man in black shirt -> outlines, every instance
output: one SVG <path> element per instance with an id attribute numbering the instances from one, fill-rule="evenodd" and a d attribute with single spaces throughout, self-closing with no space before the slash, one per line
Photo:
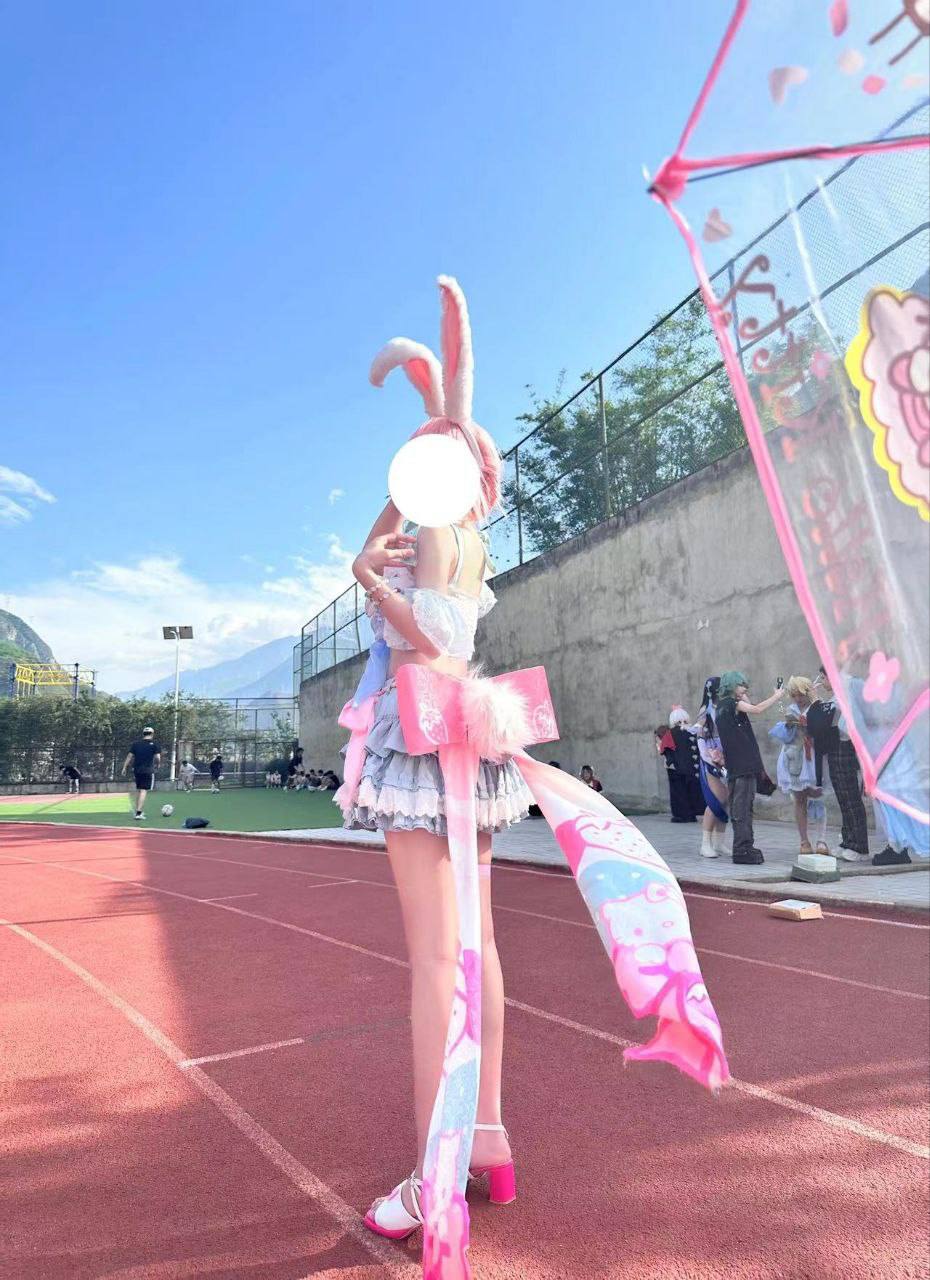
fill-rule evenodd
<path id="1" fill-rule="evenodd" d="M 143 820 L 145 816 L 143 811 L 146 795 L 153 788 L 155 770 L 160 763 L 160 747 L 155 743 L 153 727 L 148 726 L 143 729 L 141 739 L 133 743 L 121 769 L 124 777 L 132 761 L 136 791 L 135 820 Z"/>
<path id="2" fill-rule="evenodd" d="M 219 748 L 217 748 L 210 762 L 209 769 L 211 777 L 211 792 L 219 792 L 220 788 L 220 783 L 223 777 L 224 763 Z"/>
<path id="3" fill-rule="evenodd" d="M 808 729 L 814 744 L 817 786 L 823 786 L 823 758 L 828 759 L 829 775 L 841 812 L 842 826 L 839 854 L 843 859 L 850 862 L 869 858 L 867 818 L 862 796 L 862 783 L 858 759 L 852 743 L 838 728 L 839 709 L 823 665 L 814 683 L 820 694 L 820 700 L 813 703 L 807 713 Z"/>
<path id="4" fill-rule="evenodd" d="M 68 790 L 69 794 L 80 794 L 80 784 L 82 776 L 79 770 L 73 765 L 61 765 L 60 771 L 64 776 L 68 783 Z"/>
<path id="5" fill-rule="evenodd" d="M 780 700 L 783 694 L 780 686 L 761 704 L 747 702 L 748 682 L 743 673 L 732 671 L 722 675 L 719 690 L 716 722 L 726 766 L 729 791 L 729 808 L 733 831 L 733 846 L 732 861 L 737 864 L 756 865 L 764 863 L 764 855 L 754 845 L 753 808 L 758 778 L 764 771 L 761 754 L 749 718 L 749 714 L 760 714 Z"/>

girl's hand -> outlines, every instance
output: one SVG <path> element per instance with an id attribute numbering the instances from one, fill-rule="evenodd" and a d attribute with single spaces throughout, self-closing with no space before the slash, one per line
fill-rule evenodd
<path id="1" fill-rule="evenodd" d="M 370 540 L 355 561 L 355 568 L 366 569 L 378 574 L 382 573 L 385 568 L 397 565 L 410 564 L 415 556 L 416 537 L 396 532 L 396 534 L 376 535 Z"/>

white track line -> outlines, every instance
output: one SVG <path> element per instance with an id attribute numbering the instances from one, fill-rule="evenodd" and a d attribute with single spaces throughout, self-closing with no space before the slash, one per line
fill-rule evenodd
<path id="1" fill-rule="evenodd" d="M 297 1037 L 295 1038 L 262 1044 L 240 1049 L 194 1058 L 184 1059 L 177 1064 L 182 1070 L 209 1063 L 228 1060 L 301 1044 L 305 1043 L 305 1037 Z"/>
<path id="2" fill-rule="evenodd" d="M 775 962 L 702 947 L 695 947 L 701 953 L 835 982 L 877 992 L 921 1000 L 930 1000 L 930 996 L 821 972 Z M 234 859 L 223 859 L 156 849 L 155 853 L 209 862 L 217 862 L 289 874 L 306 875 L 320 874 L 263 863 L 241 862 Z M 566 925 L 588 929 L 596 928 L 590 921 L 577 921 L 495 903 L 494 910 L 524 915 Z M 357 883 L 391 890 L 394 884 L 388 882 L 357 879 L 338 883 Z"/>
<path id="3" fill-rule="evenodd" d="M 816 1119 L 830 1126 L 930 1161 L 930 1148 L 864 1125 L 850 1118 L 799 1102 L 791 1097 L 731 1078 L 729 1086 L 739 1091 Z M 212 907 L 283 928 L 405 969 L 409 968 L 408 962 L 303 927 L 221 903 L 205 902 L 189 895 L 110 875 L 54 863 L 22 859 L 35 865 L 131 885 L 146 891 L 158 893 Z M 594 1038 L 629 1048 L 636 1043 L 507 997 L 504 1004 Z"/>
<path id="4" fill-rule="evenodd" d="M 892 927 L 930 931 L 930 924 L 862 916 L 844 912 L 824 910 L 823 916 L 836 919 Z M 732 898 L 713 893 L 704 893 L 686 888 L 682 890 L 686 897 L 720 903 L 761 908 L 767 908 L 771 903 L 750 897 Z M 563 880 L 571 879 L 570 871 L 541 870 L 515 865 L 502 860 L 494 860 L 494 870 Z M 237 844 L 275 844 L 299 848 L 302 842 L 289 842 L 281 838 L 237 836 L 213 831 L 208 838 L 212 840 L 235 840 Z M 384 858 L 386 852 L 379 848 L 308 841 L 311 850 L 322 849 L 333 852 L 361 853 Z M 131 828 L 117 828 L 87 824 L 68 824 L 31 822 L 16 825 L 41 826 L 51 827 L 60 832 L 63 826 L 67 829 L 91 829 L 122 834 Z M 150 835 L 190 839 L 192 834 L 168 829 L 151 828 Z M 207 858 L 203 855 L 188 854 L 183 856 L 218 862 L 224 861 L 239 865 L 257 865 L 267 868 L 267 864 L 249 864 L 230 859 Z M 323 874 L 288 868 L 276 869 L 320 878 Z M 757 886 L 764 891 L 776 892 L 764 886 Z M 746 881 L 747 889 L 752 888 L 752 882 Z M 882 910 L 882 906 L 877 904 L 875 909 Z"/>
<path id="5" fill-rule="evenodd" d="M 873 984 L 841 976 L 757 958 L 735 954 L 702 946 L 696 946 L 695 950 L 699 953 L 751 964 L 839 983 L 886 994 L 926 1001 L 930 999 L 930 995 Z M 596 930 L 592 921 L 577 921 L 537 912 L 511 907 L 501 907 L 495 904 L 494 911 L 502 910 L 547 921 L 589 930 Z"/>
<path id="6" fill-rule="evenodd" d="M 784 964 L 696 946 L 698 953 L 714 955 L 719 957 L 835 982 L 881 993 L 928 1001 L 929 996 Z M 178 857 L 205 863 L 215 863 L 322 879 L 325 873 L 316 873 L 297 868 L 281 867 L 273 864 L 249 862 L 233 859 L 194 854 L 156 848 L 154 852 L 162 856 Z M 495 903 L 494 910 L 524 915 L 570 926 L 591 929 L 595 927 L 590 921 L 577 921 Z M 394 888 L 390 881 L 350 880 L 327 880 L 327 884 L 310 886 L 314 888 L 324 888 L 336 884 L 363 884 L 390 890 Z M 713 898 L 714 901 L 744 901 Z M 212 898 L 202 900 L 214 902 L 223 899 Z M 915 925 L 907 927 L 923 928 L 925 926 Z M 516 871 L 522 868 L 507 868 Z M 37 860 L 39 865 L 53 865 L 41 863 Z M 228 895 L 234 897 L 249 895 Z M 568 877 L 558 876 L 562 880 Z"/>
<path id="7" fill-rule="evenodd" d="M 256 892 L 250 893 L 217 896 L 200 899 L 204 902 L 215 902 L 226 901 L 234 899 L 248 898 L 258 896 Z"/>
<path id="8" fill-rule="evenodd" d="M 915 1143 L 907 1139 L 872 1128 L 857 1121 L 747 1082 L 731 1078 L 726 1088 L 778 1105 L 813 1118 L 830 1127 L 856 1135 L 925 1160 L 930 1160 L 930 1147 Z M 536 1017 L 599 1040 L 625 1048 L 635 1047 L 635 1042 L 524 1003 L 508 999 L 508 1005 Z"/>
<path id="9" fill-rule="evenodd" d="M 359 1214 L 322 1180 L 303 1165 L 275 1139 L 219 1085 L 196 1065 L 190 1064 L 178 1046 L 142 1014 L 117 993 L 55 947 L 18 925 L 0 921 L 3 926 L 44 952 L 83 982 L 137 1028 L 174 1066 L 184 1070 L 184 1074 L 251 1143 L 299 1190 L 312 1199 L 362 1248 L 386 1268 L 386 1274 L 404 1279 L 419 1273 L 419 1266 L 399 1260 L 397 1251 L 365 1228 Z"/>

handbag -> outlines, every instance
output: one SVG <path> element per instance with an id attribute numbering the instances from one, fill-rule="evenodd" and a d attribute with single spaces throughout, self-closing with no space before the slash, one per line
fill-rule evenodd
<path id="1" fill-rule="evenodd" d="M 756 793 L 765 796 L 772 796 L 777 789 L 777 785 L 764 769 L 757 775 L 756 784 Z"/>

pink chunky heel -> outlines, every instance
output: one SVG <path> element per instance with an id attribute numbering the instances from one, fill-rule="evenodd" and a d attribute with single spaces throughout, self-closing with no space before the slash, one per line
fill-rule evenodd
<path id="1" fill-rule="evenodd" d="M 516 1198 L 516 1182 L 514 1165 L 512 1160 L 504 1165 L 471 1171 L 475 1174 L 488 1174 L 489 1196 L 491 1204 L 504 1205 L 512 1203 Z"/>
<path id="2" fill-rule="evenodd" d="M 512 1159 L 503 1164 L 491 1166 L 471 1166 L 469 1170 L 470 1177 L 476 1179 L 487 1174 L 490 1202 L 497 1205 L 508 1205 L 516 1200 L 516 1180 L 514 1163 Z M 476 1124 L 474 1129 L 479 1130 L 502 1132 L 508 1137 L 503 1125 Z"/>

